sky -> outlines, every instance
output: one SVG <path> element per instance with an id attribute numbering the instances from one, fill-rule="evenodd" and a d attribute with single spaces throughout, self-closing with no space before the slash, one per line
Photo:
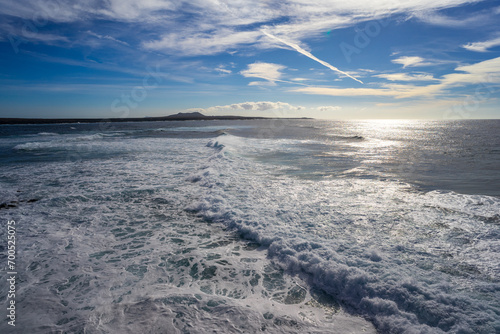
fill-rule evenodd
<path id="1" fill-rule="evenodd" d="M 260 0 L 104 0 L 73 1 L 69 0 L 0 0 L 0 117 L 75 118 L 149 117 L 196 111 L 209 115 L 231 115 L 285 117 L 311 117 L 325 119 L 453 119 L 500 118 L 500 1 L 432 0 L 286 0 L 282 1 Z"/>

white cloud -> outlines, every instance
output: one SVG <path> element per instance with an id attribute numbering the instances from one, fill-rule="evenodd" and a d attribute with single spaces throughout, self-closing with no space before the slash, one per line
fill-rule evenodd
<path id="1" fill-rule="evenodd" d="M 276 84 L 275 82 L 267 81 L 252 81 L 247 85 L 250 86 L 276 86 Z"/>
<path id="2" fill-rule="evenodd" d="M 419 74 L 397 73 L 391 73 L 389 74 L 382 74 L 374 75 L 374 77 L 376 77 L 386 79 L 390 81 L 434 81 L 439 80 L 435 78 L 430 74 Z"/>
<path id="3" fill-rule="evenodd" d="M 290 91 L 316 95 L 342 96 L 389 96 L 393 97 L 398 96 L 396 92 L 387 89 L 365 88 L 342 88 L 320 87 L 307 87 L 303 88 L 297 88 Z"/>
<path id="4" fill-rule="evenodd" d="M 422 66 L 428 65 L 428 63 L 424 61 L 425 60 L 421 57 L 415 56 L 410 57 L 409 56 L 405 56 L 391 60 L 394 63 L 403 65 L 403 68 L 409 67 Z"/>
<path id="5" fill-rule="evenodd" d="M 255 62 L 257 63 L 249 64 L 247 69 L 240 72 L 241 75 L 248 78 L 259 78 L 267 81 L 253 81 L 248 84 L 250 86 L 275 86 L 277 82 L 290 83 L 288 84 L 308 86 L 300 81 L 302 80 L 296 80 L 292 79 L 291 81 L 282 79 L 283 73 L 280 71 L 286 68 L 285 66 L 278 64 L 259 62 Z"/>
<path id="6" fill-rule="evenodd" d="M 96 0 L 82 1 L 60 0 L 54 1 L 32 0 L 1 1 L 0 15 L 32 21 L 34 17 L 45 19 L 52 22 L 84 22 L 88 24 L 103 20 L 124 23 L 134 23 L 133 27 L 143 41 L 142 46 L 148 50 L 160 51 L 167 54 L 192 56 L 201 55 L 210 55 L 223 52 L 231 52 L 244 46 L 256 48 L 272 48 L 281 47 L 263 36 L 262 30 L 287 41 L 293 41 L 303 49 L 308 50 L 301 42 L 306 38 L 315 37 L 328 30 L 350 27 L 364 21 L 380 19 L 396 14 L 428 13 L 419 16 L 435 17 L 435 11 L 470 3 L 470 0 L 401 0 L 397 1 L 379 0 L 362 0 L 356 1 L 334 0 L 290 0 L 283 2 L 237 0 L 228 1 L 208 0 L 114 0 L 102 1 Z M 141 37 L 139 26 L 149 33 Z"/>
<path id="7" fill-rule="evenodd" d="M 347 88 L 325 87 L 309 87 L 292 89 L 291 92 L 296 92 L 319 95 L 340 96 L 383 96 L 392 97 L 397 99 L 415 97 L 429 98 L 446 92 L 450 89 L 456 87 L 464 87 L 470 85 L 481 85 L 476 88 L 483 88 L 492 91 L 494 85 L 500 85 L 500 57 L 470 65 L 460 66 L 454 70 L 464 73 L 453 73 L 445 75 L 439 79 L 439 83 L 430 85 L 419 86 L 408 84 L 386 84 L 379 88 Z"/>
<path id="8" fill-rule="evenodd" d="M 193 108 L 188 110 L 209 113 L 221 112 L 240 111 L 264 111 L 275 110 L 298 111 L 306 109 L 301 106 L 295 106 L 288 103 L 282 102 L 259 101 L 257 102 L 246 102 L 234 104 L 219 106 L 215 106 L 207 108 Z"/>
<path id="9" fill-rule="evenodd" d="M 466 27 L 486 25 L 491 22 L 491 16 L 487 13 L 477 14 L 475 15 L 467 14 L 467 16 L 463 17 L 452 18 L 438 13 L 434 11 L 425 10 L 427 11 L 418 11 L 413 14 L 418 19 L 426 23 L 439 26 L 451 27 L 453 28 Z"/>
<path id="10" fill-rule="evenodd" d="M 72 22 L 81 20 L 84 16 L 82 14 L 91 8 L 89 7 L 82 10 L 79 6 L 76 6 L 69 1 L 59 1 L 55 2 L 22 0 L 16 1 L 2 1 L 0 8 L 0 14 L 21 18 L 27 20 L 29 22 L 36 18 L 42 22 L 46 20 L 54 22 Z"/>
<path id="11" fill-rule="evenodd" d="M 222 28 L 208 32 L 199 32 L 188 29 L 181 32 L 177 32 L 165 34 L 160 40 L 153 40 L 142 43 L 145 48 L 151 50 L 159 50 L 167 53 L 193 56 L 198 55 L 208 55 L 217 54 L 242 45 L 254 43 L 262 34 L 257 31 L 245 31 L 239 32 L 232 29 Z"/>
<path id="12" fill-rule="evenodd" d="M 245 77 L 265 79 L 272 83 L 276 81 L 280 81 L 282 74 L 280 71 L 286 68 L 285 66 L 278 64 L 259 62 L 255 62 L 257 63 L 249 64 L 247 69 L 239 73 Z"/>
<path id="13" fill-rule="evenodd" d="M 392 60 L 390 61 L 394 63 L 403 65 L 403 68 L 410 67 L 435 66 L 438 65 L 458 63 L 457 61 L 449 60 L 427 59 L 417 56 L 403 56 Z"/>
<path id="14" fill-rule="evenodd" d="M 91 31 L 87 31 L 88 34 L 97 38 L 102 39 L 110 40 L 115 42 L 126 46 L 130 46 L 128 43 L 120 40 L 108 35 L 102 35 L 95 33 Z"/>
<path id="15" fill-rule="evenodd" d="M 197 112 L 202 113 L 206 111 L 205 109 L 201 108 L 190 108 L 186 109 L 182 112 L 188 113 L 192 113 Z"/>
<path id="16" fill-rule="evenodd" d="M 215 67 L 215 71 L 216 71 L 222 74 L 231 74 L 232 72 L 231 70 L 227 69 L 222 65 L 221 65 L 216 68 Z"/>
<path id="17" fill-rule="evenodd" d="M 482 52 L 486 52 L 490 48 L 500 45 L 500 37 L 498 37 L 487 41 L 471 43 L 461 46 L 464 48 L 471 51 Z"/>
<path id="18" fill-rule="evenodd" d="M 169 27 L 168 32 L 157 41 L 149 41 L 144 44 L 147 48 L 173 54 L 180 52 L 187 55 L 213 54 L 245 46 L 250 46 L 256 48 L 270 48 L 283 47 L 272 41 L 263 38 L 261 31 L 263 30 L 286 41 L 293 41 L 303 49 L 307 50 L 302 43 L 296 43 L 307 38 L 318 36 L 325 31 L 349 27 L 368 20 L 381 19 L 394 14 L 403 13 L 409 14 L 418 11 L 435 11 L 471 2 L 467 0 L 444 0 L 437 2 L 433 0 L 402 0 L 398 1 L 376 0 L 345 1 L 341 0 L 318 0 L 314 1 L 292 0 L 280 3 L 265 1 L 260 1 L 256 3 L 252 1 L 238 0 L 227 2 L 204 0 L 196 0 L 185 3 L 184 7 L 190 8 L 196 15 L 197 22 L 193 22 L 193 29 L 187 29 L 183 25 L 183 33 L 174 34 L 176 27 Z M 269 23 L 279 18 L 283 23 Z M 185 1 L 178 1 L 180 9 Z M 254 27 L 249 29 L 250 24 Z"/>
<path id="19" fill-rule="evenodd" d="M 108 16 L 108 17 L 121 20 L 141 20 L 150 18 L 152 16 L 159 16 L 161 11 L 172 11 L 179 8 L 175 1 L 149 0 L 143 0 L 139 1 L 131 0 L 108 0 L 106 6 L 97 10 L 97 13 Z"/>
<path id="20" fill-rule="evenodd" d="M 3 32 L 2 36 L 4 40 L 11 40 L 14 45 L 18 43 L 22 44 L 27 42 L 40 43 L 51 45 L 70 42 L 70 40 L 65 36 L 60 35 L 41 30 L 36 28 L 36 26 L 25 24 L 14 24 L 10 22 L 0 22 L 0 33 Z"/>
<path id="21" fill-rule="evenodd" d="M 339 106 L 321 106 L 316 108 L 319 111 L 326 112 L 330 112 L 337 111 L 343 109 Z"/>
<path id="22" fill-rule="evenodd" d="M 441 81 L 443 85 L 450 86 L 470 84 L 481 84 L 500 83 L 500 57 L 491 59 L 470 65 L 461 66 L 456 68 L 456 71 L 466 72 L 464 73 L 453 73 L 445 75 Z"/>

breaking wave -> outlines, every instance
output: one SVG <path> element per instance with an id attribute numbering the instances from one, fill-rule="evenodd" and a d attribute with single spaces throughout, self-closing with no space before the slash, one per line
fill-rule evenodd
<path id="1" fill-rule="evenodd" d="M 314 182 L 273 174 L 274 166 L 260 164 L 239 154 L 242 147 L 252 147 L 256 141 L 230 136 L 220 136 L 206 144 L 217 151 L 198 172 L 187 179 L 199 185 L 202 192 L 198 199 L 187 206 L 186 210 L 195 212 L 206 220 L 219 222 L 237 231 L 243 238 L 252 240 L 268 247 L 268 255 L 288 271 L 300 275 L 306 275 L 310 284 L 332 296 L 348 310 L 369 319 L 382 333 L 492 333 L 500 331 L 498 294 L 500 290 L 500 260 L 497 255 L 500 247 L 498 226 L 486 223 L 494 220 L 500 210 L 500 201 L 496 198 L 485 196 L 462 195 L 451 192 L 420 193 L 406 184 L 386 181 L 345 179 Z"/>

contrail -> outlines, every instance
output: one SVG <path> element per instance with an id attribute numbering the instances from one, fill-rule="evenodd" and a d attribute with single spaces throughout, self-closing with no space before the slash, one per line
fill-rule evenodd
<path id="1" fill-rule="evenodd" d="M 313 55 L 309 52 L 305 50 L 298 45 L 294 43 L 288 42 L 269 33 L 267 31 L 261 30 L 265 35 L 282 43 L 292 48 L 298 52 L 308 57 L 313 60 L 314 60 L 328 68 L 334 71 L 344 75 L 358 82 L 363 84 L 364 83 L 360 80 L 352 76 L 347 73 L 342 71 L 326 62 L 319 59 Z"/>

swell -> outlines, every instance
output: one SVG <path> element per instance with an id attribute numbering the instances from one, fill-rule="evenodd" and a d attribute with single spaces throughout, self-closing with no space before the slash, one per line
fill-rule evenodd
<path id="1" fill-rule="evenodd" d="M 199 184 L 200 194 L 199 199 L 186 206 L 186 210 L 195 212 L 206 220 L 219 222 L 236 231 L 244 238 L 255 241 L 267 247 L 268 255 L 290 273 L 306 275 L 311 285 L 330 294 L 347 310 L 371 320 L 381 333 L 485 333 L 498 331 L 500 327 L 499 305 L 489 304 L 474 298 L 470 290 L 457 288 L 455 279 L 466 285 L 470 281 L 465 272 L 458 272 L 458 278 L 450 276 L 441 266 L 448 265 L 445 260 L 435 259 L 436 254 L 422 254 L 426 257 L 421 266 L 418 261 L 418 249 L 412 249 L 410 245 L 390 245 L 382 231 L 377 238 L 388 243 L 379 249 L 368 243 L 364 244 L 355 240 L 360 235 L 351 235 L 349 230 L 356 219 L 362 214 L 349 207 L 339 209 L 334 205 L 346 200 L 340 195 L 337 200 L 330 200 L 338 189 L 348 189 L 357 186 L 355 181 L 342 180 L 342 187 L 329 191 L 339 184 L 325 184 L 294 180 L 290 178 L 273 179 L 267 170 L 238 155 L 232 154 L 246 145 L 232 145 L 243 139 L 230 136 L 220 136 L 208 142 L 207 147 L 215 150 L 213 156 L 188 181 Z M 489 278 L 494 280 L 488 283 L 479 283 L 491 298 L 500 292 L 498 277 Z M 377 192 L 386 191 L 385 185 L 374 190 L 373 201 L 385 202 Z M 365 223 L 377 216 L 377 211 L 359 218 Z M 388 194 L 395 198 L 403 194 L 399 188 Z M 417 239 L 422 237 L 421 232 L 408 231 Z M 432 211 L 428 214 L 436 217 L 443 212 Z M 426 268 L 429 262 L 439 270 Z M 336 222 L 326 218 L 331 215 L 340 221 Z M 366 230 L 378 228 L 367 224 Z M 422 226 L 432 232 L 433 226 Z M 332 233 L 329 240 L 323 232 Z M 386 233 L 395 232 L 387 227 Z M 339 225 L 333 228 L 327 224 Z M 399 228 L 407 228 L 403 223 Z M 358 195 L 367 190 L 360 190 Z"/>
<path id="2" fill-rule="evenodd" d="M 14 146 L 13 149 L 19 151 L 26 151 L 49 150 L 70 148 L 76 144 L 81 143 L 96 142 L 109 137 L 114 137 L 121 134 L 108 134 L 98 133 L 85 135 L 73 136 L 68 137 L 50 133 L 43 133 L 39 136 L 53 137 L 51 136 L 63 137 L 58 139 L 43 141 L 27 142 Z"/>

